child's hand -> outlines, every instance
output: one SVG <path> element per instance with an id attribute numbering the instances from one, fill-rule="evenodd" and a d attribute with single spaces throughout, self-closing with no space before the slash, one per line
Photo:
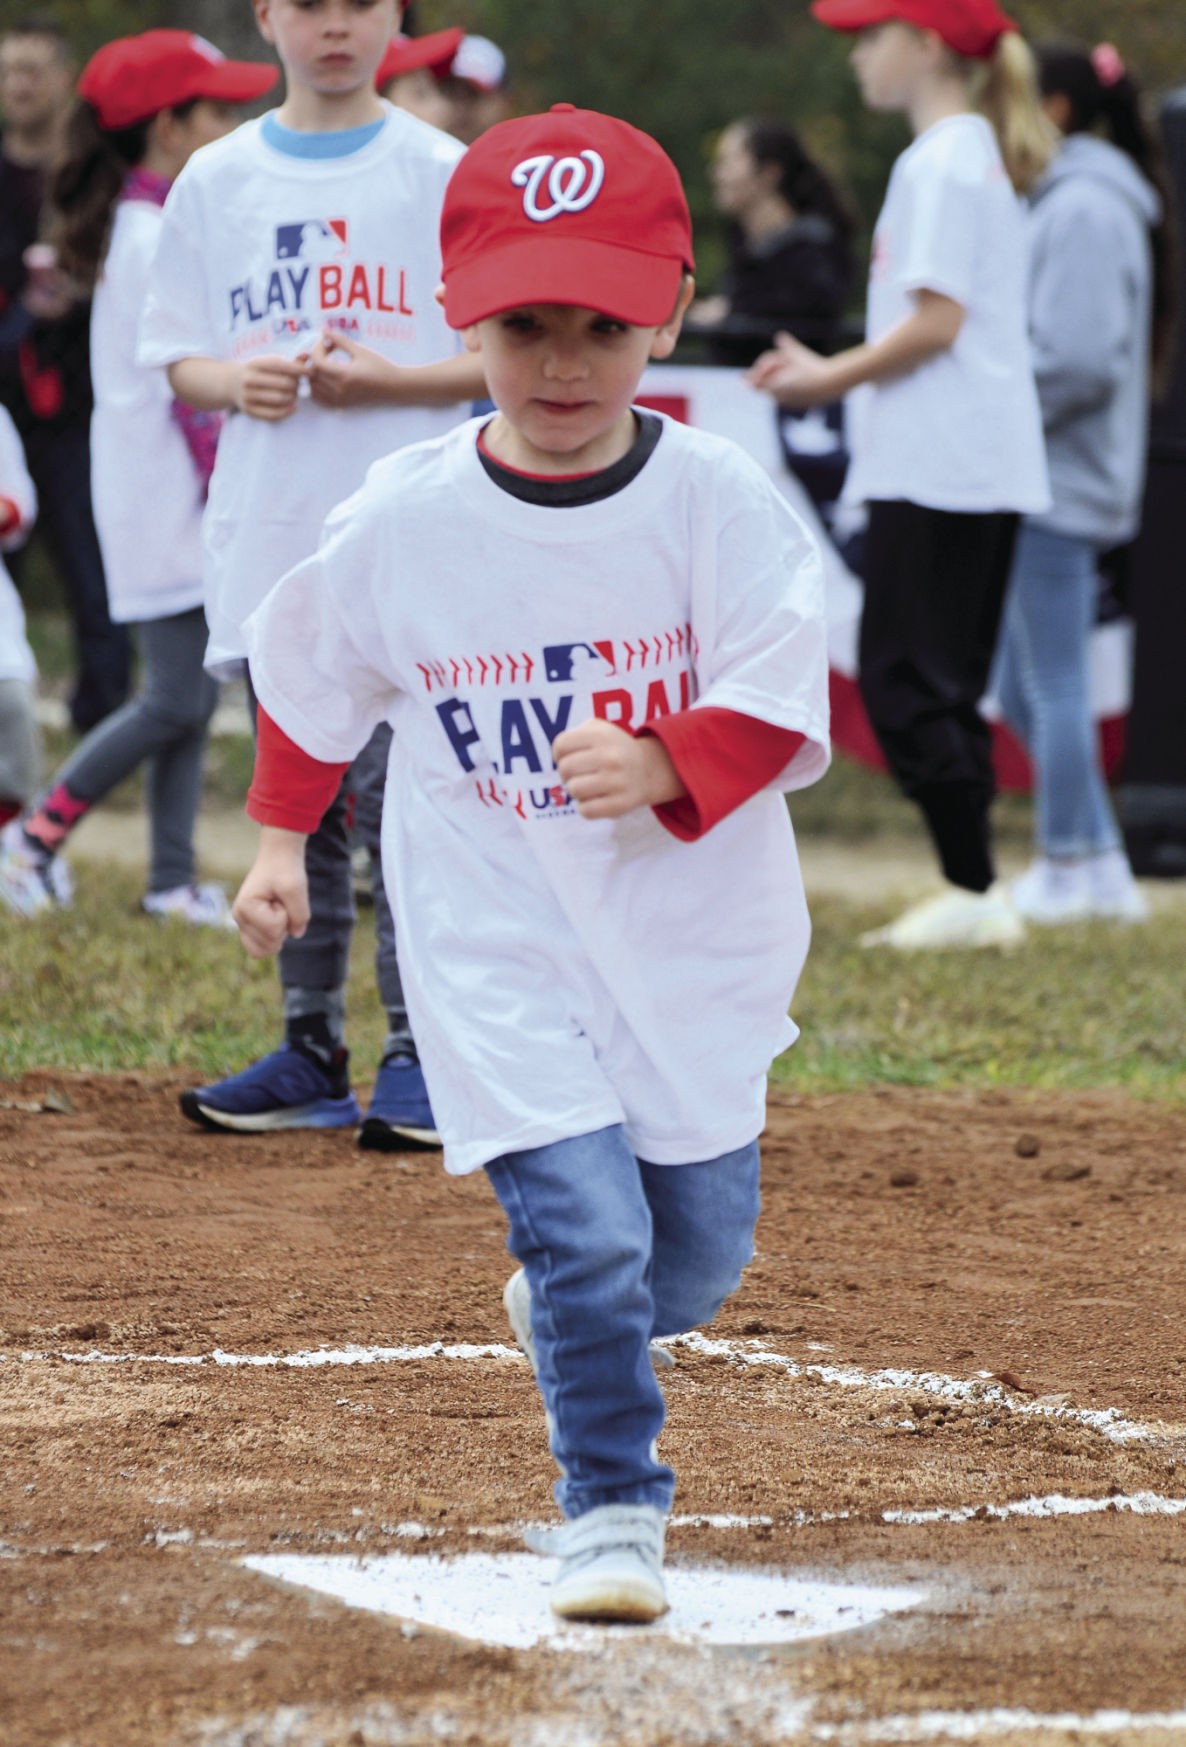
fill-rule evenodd
<path id="1" fill-rule="evenodd" d="M 596 717 L 557 736 L 551 747 L 562 783 L 577 804 L 581 816 L 590 819 L 616 818 L 640 808 L 657 806 L 685 795 L 687 791 L 661 741 L 653 735 L 635 738 L 628 730 Z"/>
<path id="2" fill-rule="evenodd" d="M 831 362 L 786 333 L 777 335 L 774 348 L 761 354 L 748 371 L 746 379 L 754 386 L 771 393 L 778 403 L 789 408 L 805 408 L 825 404 L 837 397 L 837 387 Z"/>
<path id="3" fill-rule="evenodd" d="M 233 400 L 235 407 L 249 416 L 269 422 L 279 422 L 289 417 L 296 409 L 300 384 L 306 373 L 306 366 L 302 361 L 275 355 L 264 355 L 244 361 L 234 367 Z"/>
<path id="4" fill-rule="evenodd" d="M 378 352 L 332 332 L 325 332 L 319 340 L 309 358 L 308 373 L 311 396 L 319 404 L 336 408 L 376 404 L 393 404 L 401 371 Z"/>
<path id="5" fill-rule="evenodd" d="M 306 930 L 310 914 L 304 856 L 305 837 L 298 833 L 266 826 L 261 829 L 261 844 L 254 863 L 240 887 L 231 911 L 248 955 L 256 959 L 276 954 L 287 937 L 300 938 Z"/>

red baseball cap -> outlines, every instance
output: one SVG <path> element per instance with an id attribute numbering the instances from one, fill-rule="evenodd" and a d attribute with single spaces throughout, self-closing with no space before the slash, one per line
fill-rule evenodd
<path id="1" fill-rule="evenodd" d="M 693 269 L 691 221 L 679 174 L 656 140 L 618 118 L 560 103 L 547 113 L 505 121 L 490 128 L 469 147 L 447 185 L 441 221 L 445 319 L 457 329 L 517 305 L 552 303 L 591 308 L 636 326 L 661 326 L 673 313 L 684 271 Z"/>
<path id="2" fill-rule="evenodd" d="M 78 94 L 94 109 L 100 129 L 116 132 L 185 102 L 202 99 L 233 104 L 250 101 L 268 92 L 279 79 L 279 69 L 262 63 L 230 60 L 203 37 L 183 30 L 163 28 L 113 40 L 101 47 L 84 67 L 77 84 Z"/>
<path id="3" fill-rule="evenodd" d="M 936 32 L 954 53 L 974 59 L 987 59 L 991 57 L 1001 36 L 1018 30 L 1016 22 L 1005 14 L 993 0 L 815 0 L 810 10 L 818 21 L 836 30 L 854 32 L 886 22 L 897 21 Z"/>
<path id="4" fill-rule="evenodd" d="M 392 39 L 376 72 L 375 79 L 376 87 L 380 88 L 396 77 L 425 68 L 442 78 L 448 73 L 465 34 L 461 27 L 451 27 L 418 37 L 398 35 Z"/>

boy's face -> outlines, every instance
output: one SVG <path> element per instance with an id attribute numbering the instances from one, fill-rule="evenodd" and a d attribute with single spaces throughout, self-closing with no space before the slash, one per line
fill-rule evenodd
<path id="1" fill-rule="evenodd" d="M 592 309 L 553 304 L 529 305 L 503 311 L 462 331 L 467 349 L 481 352 L 489 392 L 510 430 L 513 453 L 504 455 L 512 464 L 551 473 L 593 471 L 608 465 L 628 448 L 634 429 L 629 410 L 647 362 L 671 355 L 693 287 L 687 278 L 672 316 L 661 328 L 633 326 Z"/>
<path id="2" fill-rule="evenodd" d="M 396 33 L 401 9 L 394 0 L 253 0 L 257 23 L 263 37 L 276 48 L 290 84 L 328 96 L 351 93 L 370 82 L 392 36 Z"/>

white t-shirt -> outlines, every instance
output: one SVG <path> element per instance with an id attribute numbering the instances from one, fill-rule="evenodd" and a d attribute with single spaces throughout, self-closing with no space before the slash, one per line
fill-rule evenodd
<path id="1" fill-rule="evenodd" d="M 462 149 L 455 141 L 404 112 L 388 108 L 384 126 L 370 142 L 348 156 L 321 160 L 292 156 L 269 144 L 257 119 L 194 155 L 171 189 L 140 332 L 139 361 L 159 367 L 192 355 L 240 360 L 266 353 L 293 356 L 311 350 L 325 328 L 335 329 L 402 365 L 420 365 L 453 356 L 460 347 L 433 295 L 442 275 L 437 227 L 444 188 Z M 313 550 L 328 510 L 358 488 L 371 461 L 407 443 L 438 435 L 457 423 L 468 408 L 375 407 L 331 409 L 302 398 L 294 415 L 278 424 L 232 414 L 222 435 L 204 524 L 208 667 L 226 674 L 244 654 L 242 624 L 275 580 Z"/>
<path id="2" fill-rule="evenodd" d="M 850 440 L 853 458 L 845 488 L 847 501 L 905 500 L 930 508 L 965 512 L 1042 511 L 1050 502 L 1040 409 L 1033 379 L 1027 327 L 1027 266 L 1024 210 L 1009 181 L 993 131 L 984 117 L 970 114 L 946 118 L 923 132 L 895 163 L 874 239 L 867 317 L 867 337 L 874 342 L 915 312 L 915 293 L 925 289 L 952 298 L 967 312 L 955 345 L 903 375 L 863 386 L 849 398 Z"/>
<path id="3" fill-rule="evenodd" d="M 350 760 L 382 718 L 395 725 L 381 844 L 396 916 L 401 974 L 450 1172 L 468 1172 L 501 1155 L 623 1122 L 636 1155 L 659 1164 L 704 1161 L 751 1142 L 763 1126 L 767 1067 L 796 1037 L 786 1011 L 807 950 L 809 924 L 783 791 L 814 781 L 828 764 L 827 663 L 821 562 L 813 540 L 758 467 L 729 441 L 666 421 L 657 448 L 633 482 L 602 502 L 560 509 L 519 502 L 487 477 L 476 451 L 476 423 L 376 464 L 361 491 L 329 518 L 320 551 L 276 587 L 248 625 L 253 683 L 269 715 L 311 756 L 326 761 Z M 730 708 L 808 736 L 777 780 L 694 843 L 678 842 L 647 809 L 612 822 L 581 819 L 558 779 L 550 749 L 554 735 L 595 715 L 635 724 L 697 703 Z"/>
<path id="4" fill-rule="evenodd" d="M 15 549 L 26 539 L 37 510 L 36 492 L 28 471 L 20 437 L 7 409 L 0 407 L 0 496 L 15 504 L 20 514 L 20 523 L 0 541 L 0 551 Z M 32 685 L 36 678 L 36 664 L 26 633 L 22 602 L 4 563 L 0 557 L 0 680 L 16 679 Z"/>
<path id="5" fill-rule="evenodd" d="M 150 268 L 161 231 L 161 209 L 148 200 L 131 200 L 117 205 L 110 244 L 94 297 L 91 324 L 91 359 L 95 404 L 91 427 L 92 492 L 95 520 L 103 558 L 110 615 L 117 622 L 145 621 L 184 612 L 202 604 L 201 483 L 184 437 L 171 412 L 173 395 L 164 371 L 136 364 L 137 325 L 147 292 Z"/>

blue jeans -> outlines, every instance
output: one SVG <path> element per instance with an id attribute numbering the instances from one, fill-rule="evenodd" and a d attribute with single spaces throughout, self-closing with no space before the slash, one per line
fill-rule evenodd
<path id="1" fill-rule="evenodd" d="M 992 686 L 1004 716 L 1029 750 L 1034 772 L 1037 844 L 1045 856 L 1069 859 L 1088 857 L 1117 849 L 1120 836 L 1099 759 L 1098 737 L 1090 699 L 1089 646 L 1095 620 L 1098 584 L 1097 550 L 1089 541 L 1049 531 L 1026 521 L 1020 533 L 1004 614 Z"/>
<path id="2" fill-rule="evenodd" d="M 611 1502 L 642 1503 L 669 1510 L 674 1492 L 674 1473 L 658 1461 L 654 1446 L 665 1418 L 665 1404 L 648 1356 L 651 1338 L 677 1334 L 711 1321 L 753 1255 L 753 1235 L 759 1209 L 757 1143 L 701 1164 L 655 1165 L 636 1159 L 617 1124 L 593 1133 L 505 1156 L 486 1165 L 488 1176 L 509 1221 L 508 1249 L 524 1267 L 530 1287 L 540 1386 L 552 1427 L 552 1451 L 563 1473 L 554 1490 L 562 1512 L 569 1519 Z"/>

